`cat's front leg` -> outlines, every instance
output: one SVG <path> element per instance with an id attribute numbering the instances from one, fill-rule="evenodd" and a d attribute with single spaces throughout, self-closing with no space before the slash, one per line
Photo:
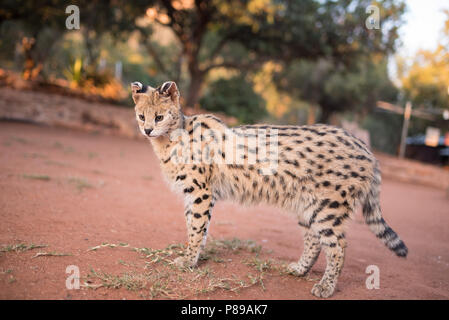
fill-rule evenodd
<path id="1" fill-rule="evenodd" d="M 177 266 L 184 267 L 192 267 L 196 265 L 200 254 L 206 243 L 207 233 L 211 216 L 211 210 L 213 205 L 212 200 L 212 196 L 210 192 L 204 188 L 199 189 L 196 185 L 196 189 L 189 194 L 190 189 L 186 188 L 185 192 L 189 193 L 187 196 L 187 202 L 185 215 L 188 235 L 188 246 L 183 257 L 176 258 L 174 262 Z M 194 188 L 193 186 L 189 188 Z"/>

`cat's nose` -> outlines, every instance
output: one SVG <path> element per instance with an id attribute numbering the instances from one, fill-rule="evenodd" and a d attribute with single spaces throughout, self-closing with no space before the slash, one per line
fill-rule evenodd
<path id="1" fill-rule="evenodd" d="M 146 129 L 148 128 L 144 129 L 145 133 L 145 134 L 149 136 L 151 133 L 153 129 Z"/>

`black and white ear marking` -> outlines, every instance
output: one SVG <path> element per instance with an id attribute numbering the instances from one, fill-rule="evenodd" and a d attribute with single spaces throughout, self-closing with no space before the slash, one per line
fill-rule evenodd
<path id="1" fill-rule="evenodd" d="M 161 92 L 163 93 L 167 93 L 169 89 L 174 83 L 175 82 L 168 81 L 170 82 L 165 82 L 161 87 Z"/>
<path id="2" fill-rule="evenodd" d="M 176 83 L 172 81 L 167 81 L 157 88 L 157 92 L 162 96 L 166 97 L 170 97 L 174 102 L 179 102 L 179 96 L 180 96 Z"/>
<path id="3" fill-rule="evenodd" d="M 148 89 L 148 86 L 141 84 L 143 83 L 137 82 L 132 82 L 131 85 L 132 93 L 132 97 L 133 101 L 137 104 L 138 100 L 143 96 L 144 96 Z"/>
<path id="4" fill-rule="evenodd" d="M 131 85 L 131 86 L 133 93 L 145 93 L 147 91 L 148 87 L 139 82 L 133 82 Z"/>
<path id="5" fill-rule="evenodd" d="M 136 82 L 131 83 L 131 85 L 132 89 L 137 91 L 141 89 L 142 89 L 143 85 L 139 82 L 136 81 Z"/>
<path id="6" fill-rule="evenodd" d="M 164 82 L 160 87 L 159 85 L 158 91 L 160 94 L 168 96 L 169 94 L 170 96 L 171 89 L 173 85 L 176 87 L 176 84 L 172 81 L 166 81 L 168 82 Z"/>

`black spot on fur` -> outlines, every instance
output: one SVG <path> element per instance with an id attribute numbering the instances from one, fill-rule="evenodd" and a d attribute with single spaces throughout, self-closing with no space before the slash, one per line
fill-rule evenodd
<path id="1" fill-rule="evenodd" d="M 342 221 L 350 216 L 346 213 L 341 216 L 336 218 L 334 222 L 333 223 L 334 228 L 336 226 L 337 226 L 341 225 Z"/>
<path id="2" fill-rule="evenodd" d="M 318 221 L 319 223 L 329 221 L 334 219 L 335 217 L 335 215 L 333 214 L 329 214 L 329 215 L 322 219 Z"/>
<path id="3" fill-rule="evenodd" d="M 319 207 L 315 209 L 310 219 L 309 225 L 310 225 L 314 222 L 317 215 L 320 212 L 324 209 L 324 207 L 328 205 L 330 201 L 330 199 L 328 198 L 321 200 Z"/>
<path id="4" fill-rule="evenodd" d="M 200 188 L 198 189 L 202 189 L 201 185 L 200 185 L 196 179 L 191 180 L 194 181 L 192 182 Z"/>
<path id="5" fill-rule="evenodd" d="M 195 190 L 194 189 L 193 187 L 189 187 L 189 188 L 184 189 L 184 193 L 191 193 Z"/>
<path id="6" fill-rule="evenodd" d="M 287 170 L 284 170 L 285 173 L 293 178 L 296 178 L 294 179 L 298 178 L 296 175 Z"/>
<path id="7" fill-rule="evenodd" d="M 322 230 L 318 233 L 327 237 L 329 237 L 333 235 L 334 235 L 334 231 L 331 229 L 324 229 Z"/>
<path id="8" fill-rule="evenodd" d="M 328 205 L 330 206 L 328 207 L 333 208 L 338 208 L 340 205 L 340 203 L 336 201 L 334 201 Z"/>

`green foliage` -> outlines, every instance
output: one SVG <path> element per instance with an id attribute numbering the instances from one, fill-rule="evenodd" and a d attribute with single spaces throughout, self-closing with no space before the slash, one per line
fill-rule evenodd
<path id="1" fill-rule="evenodd" d="M 377 100 L 395 100 L 397 91 L 388 76 L 386 58 L 376 62 L 361 57 L 357 62 L 352 62 L 353 66 L 335 65 L 332 61 L 321 59 L 317 61 L 301 60 L 293 62 L 276 75 L 277 82 L 280 89 L 291 94 L 295 98 L 319 105 L 321 109 L 321 115 L 320 122 L 327 122 L 332 113 L 346 111 L 353 111 L 364 114 L 374 109 Z"/>
<path id="2" fill-rule="evenodd" d="M 15 46 L 21 44 L 22 48 L 24 73 L 32 74 L 30 78 L 37 76 L 42 68 L 42 64 L 46 62 L 48 56 L 54 59 L 50 52 L 64 34 L 72 33 L 76 31 L 66 29 L 65 21 L 67 17 L 65 10 L 68 5 L 76 5 L 80 8 L 81 30 L 83 37 L 83 62 L 86 72 L 95 70 L 99 58 L 101 37 L 106 34 L 111 34 L 115 40 L 125 40 L 135 28 L 135 22 L 136 18 L 145 14 L 145 9 L 152 2 L 141 0 L 134 1 L 118 0 L 75 0 L 69 3 L 61 0 L 44 0 L 39 2 L 28 0 L 3 0 L 0 5 L 0 25 L 4 28 L 4 24 L 19 27 L 14 30 L 8 29 L 2 31 L 2 39 L 5 31 L 12 31 L 16 40 Z M 0 41 L 0 47 L 2 51 L 13 44 L 9 41 Z M 63 68 L 58 70 L 60 73 L 67 68 L 67 63 Z M 77 55 L 68 61 L 72 61 L 81 56 Z M 46 70 L 55 70 L 50 67 Z"/>
<path id="3" fill-rule="evenodd" d="M 368 16 L 365 9 L 374 2 L 370 0 L 305 0 L 297 1 L 287 0 L 245 1 L 237 0 L 221 1 L 199 0 L 189 5 L 175 5 L 170 1 L 155 1 L 153 20 L 170 28 L 181 46 L 187 65 L 190 83 L 186 101 L 186 105 L 193 106 L 197 103 L 202 85 L 209 71 L 219 68 L 250 71 L 259 69 L 265 61 L 291 61 L 297 59 L 310 59 L 329 58 L 338 64 L 350 65 L 358 57 L 375 53 L 385 55 L 394 52 L 398 35 L 397 30 L 400 25 L 405 6 L 403 1 L 381 0 L 375 3 L 380 8 L 381 30 L 368 30 L 364 24 Z M 149 51 L 156 61 L 162 62 L 162 56 L 152 47 Z M 158 62 L 158 69 L 165 73 L 173 64 L 166 65 Z"/>
<path id="4" fill-rule="evenodd" d="M 403 118 L 401 115 L 383 112 L 375 112 L 368 115 L 364 120 L 362 124 L 363 128 L 369 131 L 371 144 L 374 149 L 394 155 L 397 155 L 400 141 Z"/>
<path id="5" fill-rule="evenodd" d="M 77 58 L 72 65 L 70 65 L 68 69 L 64 70 L 63 72 L 66 78 L 66 79 L 79 85 L 81 84 L 82 74 L 81 75 L 82 67 L 82 60 L 79 58 Z"/>
<path id="6" fill-rule="evenodd" d="M 337 61 L 350 65 L 354 58 L 375 53 L 388 54 L 394 52 L 398 36 L 398 28 L 402 22 L 402 16 L 405 10 L 405 1 L 387 0 L 381 0 L 373 2 L 372 0 L 326 0 L 322 1 L 314 0 L 291 1 L 285 0 L 279 0 L 270 2 L 276 6 L 272 19 L 268 19 L 269 13 L 261 11 L 251 15 L 252 25 L 238 24 L 234 27 L 240 31 L 235 37 L 250 50 L 272 57 L 276 56 L 280 59 L 288 61 L 299 58 L 305 58 L 314 59 L 324 57 L 331 57 Z M 380 10 L 381 30 L 368 30 L 364 24 L 369 15 L 365 11 L 369 5 L 376 5 Z"/>
<path id="7" fill-rule="evenodd" d="M 362 127 L 369 131 L 372 147 L 377 150 L 388 153 L 393 155 L 397 155 L 400 142 L 401 134 L 403 123 L 403 115 L 381 111 L 369 113 L 369 115 L 363 120 Z M 408 136 L 412 136 L 420 134 L 423 134 L 428 126 L 435 126 L 435 123 L 431 121 L 417 118 L 412 116 L 409 125 Z"/>
<path id="8" fill-rule="evenodd" d="M 23 75 L 25 79 L 33 78 L 39 73 L 42 68 L 42 63 L 45 61 L 49 51 L 52 47 L 53 43 L 59 39 L 65 28 L 65 7 L 68 5 L 63 0 L 44 0 L 39 2 L 28 0 L 15 1 L 13 0 L 3 0 L 0 5 L 0 25 L 18 26 L 20 28 L 14 29 L 9 29 L 17 40 L 13 45 L 20 46 L 23 55 L 21 63 L 23 64 Z M 7 41 L 3 44 L 3 40 L 0 45 L 7 47 L 13 43 Z M 7 30 L 2 29 L 2 33 Z M 59 10 L 54 8 L 62 8 Z"/>
<path id="9" fill-rule="evenodd" d="M 20 21 L 23 23 L 22 30 L 27 33 L 36 35 L 41 30 L 45 28 L 58 29 L 65 29 L 65 17 L 66 19 L 65 9 L 68 4 L 67 1 L 59 0 L 43 0 L 38 2 L 31 0 L 3 0 L 0 5 L 0 24 L 6 21 Z"/>
<path id="10" fill-rule="evenodd" d="M 331 113 L 346 110 L 370 109 L 377 98 L 385 96 L 385 91 L 393 91 L 386 77 L 385 56 L 394 52 L 405 6 L 402 0 L 300 0 L 244 0 L 215 1 L 207 0 L 187 1 L 139 0 L 135 1 L 117 0 L 75 0 L 70 3 L 79 6 L 81 17 L 81 31 L 65 30 L 66 7 L 68 2 L 60 0 L 44 0 L 38 3 L 30 0 L 3 0 L 0 5 L 0 23 L 3 29 L 0 39 L 0 58 L 14 59 L 18 56 L 2 52 L 16 47 L 24 37 L 35 39 L 35 44 L 21 51 L 33 75 L 43 70 L 44 75 L 63 76 L 80 85 L 84 79 L 96 86 L 104 85 L 106 74 L 98 66 L 101 58 L 110 67 L 117 61 L 123 61 L 123 82 L 128 83 L 136 79 L 153 85 L 168 80 L 177 81 L 188 106 L 196 106 L 210 71 L 224 69 L 238 70 L 250 75 L 268 61 L 281 62 L 286 66 L 280 88 L 297 100 L 321 105 L 322 119 L 327 119 Z M 218 109 L 235 116 L 241 121 L 255 121 L 264 115 L 263 102 L 243 79 L 236 79 L 241 85 L 224 81 L 221 88 L 214 83 L 201 102 L 210 109 Z M 369 30 L 365 27 L 366 9 L 371 3 L 380 7 L 381 30 Z M 373 56 L 378 57 L 378 66 L 370 61 Z M 14 31 L 14 37 L 2 37 L 10 31 Z M 298 118 L 298 112 L 293 111 L 290 118 Z M 9 28 L 7 23 L 14 23 L 17 28 Z M 80 59 L 82 68 L 78 68 Z"/>
<path id="11" fill-rule="evenodd" d="M 433 121 L 428 120 L 412 116 L 410 122 L 409 131 L 409 135 L 420 134 L 424 133 L 427 126 L 437 127 L 441 129 L 443 134 L 449 130 L 449 121 L 445 120 L 440 114 L 445 110 L 449 110 L 449 10 L 443 10 L 446 15 L 446 20 L 440 36 L 439 42 L 435 49 L 431 50 L 419 50 L 415 55 L 410 63 L 406 63 L 407 60 L 401 57 L 398 58 L 398 71 L 403 97 L 402 101 L 411 101 L 414 110 L 422 110 L 433 113 L 434 117 Z"/>
<path id="12" fill-rule="evenodd" d="M 251 84 L 241 76 L 237 76 L 229 79 L 220 79 L 210 84 L 207 93 L 201 98 L 200 103 L 204 109 L 215 112 L 222 112 L 235 117 L 242 123 L 253 123 L 266 115 L 265 102 L 257 93 L 255 93 Z"/>

